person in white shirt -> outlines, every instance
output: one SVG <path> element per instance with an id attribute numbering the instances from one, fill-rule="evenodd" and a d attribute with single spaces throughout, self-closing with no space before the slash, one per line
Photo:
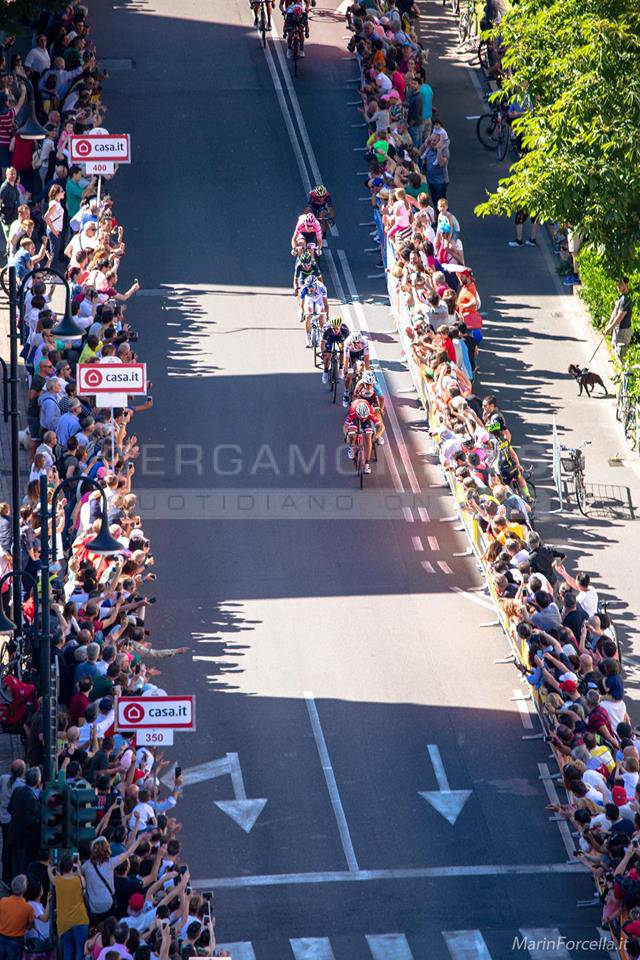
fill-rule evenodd
<path id="1" fill-rule="evenodd" d="M 138 792 L 138 801 L 133 809 L 129 821 L 129 829 L 133 829 L 137 819 L 139 823 L 139 830 L 144 831 L 155 824 L 155 812 L 153 808 L 149 803 L 150 796 L 147 790 L 143 789 Z"/>
<path id="2" fill-rule="evenodd" d="M 45 35 L 39 35 L 36 40 L 36 44 L 28 53 L 25 58 L 24 65 L 27 68 L 39 74 L 41 74 L 50 69 L 51 65 L 51 61 L 49 53 L 47 49 L 47 39 Z"/>
<path id="3" fill-rule="evenodd" d="M 580 572 L 574 578 L 570 576 L 562 564 L 557 564 L 556 570 L 576 593 L 576 600 L 590 618 L 598 612 L 599 597 L 597 592 L 590 582 L 590 577 L 588 573 Z"/>

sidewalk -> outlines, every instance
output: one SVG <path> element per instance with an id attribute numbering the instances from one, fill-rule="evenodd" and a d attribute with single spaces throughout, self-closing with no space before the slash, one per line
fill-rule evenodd
<path id="1" fill-rule="evenodd" d="M 458 55 L 456 23 L 448 8 L 430 0 L 423 4 L 422 31 L 431 50 L 429 63 L 435 103 L 451 139 L 450 200 L 453 213 L 459 218 L 483 300 L 486 327 L 477 386 L 479 395 L 495 392 L 511 428 L 523 462 L 534 464 L 539 497 L 538 526 L 544 538 L 566 550 L 568 570 L 588 570 L 601 597 L 612 600 L 611 612 L 619 630 L 625 655 L 628 703 L 640 699 L 640 673 L 636 679 L 638 637 L 633 617 L 640 606 L 640 581 L 631 562 L 638 537 L 636 525 L 631 518 L 640 508 L 640 473 L 637 456 L 629 452 L 615 414 L 615 399 L 596 396 L 578 398 L 578 386 L 567 371 L 569 363 L 586 364 L 598 343 L 580 299 L 560 284 L 545 231 L 541 228 L 537 247 L 510 248 L 507 242 L 515 237 L 513 223 L 495 218 L 480 221 L 472 211 L 509 168 L 481 146 L 476 137 L 476 118 L 487 108 L 481 97 L 482 76 L 473 53 Z M 559 514 L 551 477 L 551 433 L 554 414 L 562 444 L 592 441 L 586 452 L 588 490 L 601 501 L 591 517 L 582 517 L 572 499 Z M 604 345 L 589 368 L 600 373 L 612 393 L 611 368 Z M 622 462 L 609 461 L 622 455 Z"/>

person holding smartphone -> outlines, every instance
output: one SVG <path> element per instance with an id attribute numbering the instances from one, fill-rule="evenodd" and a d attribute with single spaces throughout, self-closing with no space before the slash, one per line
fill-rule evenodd
<path id="1" fill-rule="evenodd" d="M 72 856 L 66 853 L 60 859 L 58 867 L 49 866 L 49 879 L 55 890 L 56 900 L 56 926 L 63 950 L 64 960 L 84 960 L 84 944 L 88 936 L 89 926 L 89 919 L 84 900 L 84 880 L 79 868 L 79 858 L 77 853 Z"/>

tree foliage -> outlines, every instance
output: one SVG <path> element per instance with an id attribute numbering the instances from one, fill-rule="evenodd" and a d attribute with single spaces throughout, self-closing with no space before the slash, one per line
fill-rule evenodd
<path id="1" fill-rule="evenodd" d="M 503 18 L 498 28 L 507 73 L 500 96 L 508 102 L 522 99 L 522 91 L 527 89 L 534 109 L 513 124 L 522 139 L 526 150 L 487 200 L 476 209 L 477 215 L 511 215 L 521 208 L 546 220 L 571 224 L 616 268 L 629 267 L 640 254 L 640 4 L 637 0 L 520 0 Z"/>

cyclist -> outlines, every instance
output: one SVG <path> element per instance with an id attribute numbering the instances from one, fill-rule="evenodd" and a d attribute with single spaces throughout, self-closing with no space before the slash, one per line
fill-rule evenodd
<path id="1" fill-rule="evenodd" d="M 385 415 L 385 400 L 383 392 L 377 383 L 375 373 L 371 370 L 365 370 L 361 378 L 354 387 L 353 394 L 354 401 L 361 398 L 367 400 L 374 409 L 379 410 L 381 416 Z M 384 442 L 382 437 L 380 444 Z"/>
<path id="2" fill-rule="evenodd" d="M 264 1 L 267 19 L 267 30 L 271 30 L 272 28 L 271 18 L 273 10 L 273 0 L 250 0 L 250 5 L 254 14 L 254 29 L 259 29 L 259 14 L 261 2 Z"/>
<path id="3" fill-rule="evenodd" d="M 316 0 L 305 0 L 305 6 L 306 14 L 308 15 L 311 7 L 316 7 Z M 286 0 L 280 0 L 279 8 L 284 17 L 285 16 L 286 8 L 287 7 Z"/>
<path id="4" fill-rule="evenodd" d="M 511 437 L 501 413 L 496 409 L 484 422 L 486 429 L 491 437 L 495 438 L 497 456 L 494 465 L 503 483 L 510 487 L 515 479 L 525 500 L 531 502 L 533 498 L 529 490 L 517 455 L 511 443 Z"/>
<path id="5" fill-rule="evenodd" d="M 299 55 L 301 58 L 305 57 L 304 46 L 304 40 L 309 38 L 308 13 L 299 2 L 293 2 L 288 5 L 284 11 L 284 18 L 283 39 L 287 39 L 287 56 L 290 60 L 292 56 L 292 41 L 295 34 L 297 33 L 299 37 Z M 282 10 L 284 3 L 281 2 L 280 9 Z"/>
<path id="6" fill-rule="evenodd" d="M 315 275 L 310 275 L 302 287 L 300 293 L 304 317 L 307 342 L 307 347 L 312 347 L 311 330 L 312 318 L 315 314 L 318 318 L 318 326 L 322 329 L 328 318 L 328 296 L 326 286 L 318 281 Z"/>
<path id="7" fill-rule="evenodd" d="M 320 184 L 313 188 L 309 193 L 308 198 L 309 206 L 312 212 L 320 222 L 322 230 L 323 238 L 326 237 L 328 226 L 330 222 L 335 222 L 335 212 L 332 199 L 326 188 Z"/>
<path id="8" fill-rule="evenodd" d="M 349 459 L 354 459 L 354 450 L 358 429 L 363 433 L 365 458 L 364 473 L 371 473 L 369 462 L 371 457 L 373 438 L 379 443 L 384 431 L 384 426 L 379 415 L 366 400 L 361 399 L 351 403 L 343 428 L 346 441 L 349 446 L 348 453 Z"/>
<path id="9" fill-rule="evenodd" d="M 332 351 L 336 346 L 341 356 L 342 354 L 344 343 L 349 336 L 350 332 L 348 325 L 343 321 L 341 316 L 336 316 L 323 328 L 320 349 L 323 360 L 323 365 L 322 380 L 323 384 L 327 384 L 329 380 L 329 372 L 331 361 Z M 342 363 L 342 357 L 340 356 L 338 362 L 339 378 L 343 380 L 344 374 Z"/>
<path id="10" fill-rule="evenodd" d="M 319 255 L 322 248 L 322 230 L 320 224 L 312 212 L 302 214 L 298 219 L 291 240 L 292 255 L 297 254 L 297 244 L 300 239 L 304 240 L 307 246 L 312 253 L 317 250 Z"/>
<path id="11" fill-rule="evenodd" d="M 343 397 L 343 406 L 348 407 L 350 400 L 354 374 L 356 370 L 356 365 L 360 362 L 364 363 L 365 368 L 369 369 L 369 346 L 367 342 L 359 331 L 354 331 L 346 340 L 344 346 L 343 368 L 345 383 L 345 389 Z"/>
<path id="12" fill-rule="evenodd" d="M 305 249 L 298 254 L 294 270 L 293 285 L 293 294 L 299 299 L 299 318 L 302 323 L 303 317 L 303 306 L 300 291 L 310 276 L 316 276 L 321 282 L 322 279 L 317 262 L 310 251 Z"/>

